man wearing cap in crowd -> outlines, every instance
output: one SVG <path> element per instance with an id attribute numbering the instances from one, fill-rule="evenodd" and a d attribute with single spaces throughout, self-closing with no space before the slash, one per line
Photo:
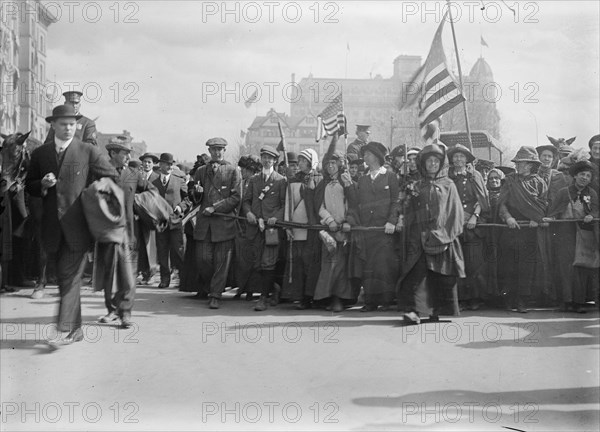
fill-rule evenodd
<path id="1" fill-rule="evenodd" d="M 46 143 L 33 151 L 30 168 L 26 182 L 27 192 L 34 196 L 42 197 L 43 206 L 42 233 L 42 240 L 48 254 L 56 256 L 57 276 L 60 295 L 60 302 L 58 318 L 58 331 L 69 332 L 60 342 L 66 344 L 83 340 L 80 291 L 85 256 L 93 241 L 86 222 L 81 201 L 81 193 L 95 179 L 103 177 L 117 178 L 117 172 L 97 147 L 86 144 L 76 137 L 77 121 L 80 117 L 70 105 L 62 105 L 54 108 L 51 116 L 46 118 L 54 131 L 52 142 Z"/>
<path id="2" fill-rule="evenodd" d="M 124 206 L 126 221 L 125 239 L 122 244 L 97 242 L 95 258 L 96 269 L 95 290 L 104 292 L 105 304 L 108 313 L 98 320 L 103 323 L 110 323 L 120 319 L 122 327 L 127 328 L 131 326 L 131 315 L 135 294 L 135 281 L 134 270 L 137 266 L 137 247 L 136 232 L 134 222 L 134 195 L 155 187 L 148 183 L 139 169 L 127 166 L 131 159 L 132 146 L 127 137 L 120 136 L 112 139 L 106 146 L 109 156 L 109 161 L 115 168 L 118 174 L 117 185 L 124 191 Z M 113 287 L 117 289 L 113 297 Z"/>
<path id="3" fill-rule="evenodd" d="M 248 194 L 243 198 L 242 210 L 248 220 L 247 233 L 249 238 L 254 238 L 257 251 L 255 265 L 255 270 L 260 270 L 262 278 L 260 299 L 254 309 L 259 312 L 268 309 L 268 296 L 273 287 L 275 279 L 275 269 L 279 253 L 280 233 L 275 227 L 275 223 L 284 219 L 287 180 L 273 169 L 279 157 L 277 150 L 270 146 L 265 146 L 260 149 L 261 161 L 263 167 L 262 171 L 250 179 Z"/>
<path id="4" fill-rule="evenodd" d="M 190 202 L 187 198 L 188 191 L 186 182 L 184 177 L 174 170 L 174 161 L 172 153 L 162 153 L 159 160 L 159 177 L 152 181 L 161 196 L 171 205 L 173 212 L 170 216 L 168 227 L 162 232 L 156 232 L 156 238 L 158 259 L 160 268 L 160 273 L 161 281 L 158 288 L 168 288 L 170 285 L 171 273 L 172 268 L 176 268 L 181 272 L 183 268 L 183 230 L 182 219 L 184 214 L 190 206 Z"/>
<path id="5" fill-rule="evenodd" d="M 68 91 L 63 93 L 65 100 L 65 105 L 71 106 L 79 117 L 77 121 L 75 136 L 82 141 L 97 146 L 97 134 L 95 122 L 87 117 L 82 115 L 80 112 L 82 92 L 78 91 Z M 50 143 L 54 138 L 54 131 L 51 127 L 49 131 L 44 143 Z"/>
<path id="6" fill-rule="evenodd" d="M 223 159 L 228 144 L 226 140 L 219 137 L 208 139 L 206 145 L 209 149 L 211 160 L 196 171 L 193 179 L 194 183 L 195 201 L 200 203 L 200 207 L 197 217 L 194 232 L 197 264 L 202 286 L 199 290 L 199 294 L 203 291 L 209 295 L 209 308 L 217 310 L 220 306 L 220 302 L 226 283 L 233 252 L 235 235 L 237 231 L 234 217 L 241 200 L 241 177 L 239 169 Z M 215 215 L 214 213 L 228 214 L 228 216 Z"/>
<path id="7" fill-rule="evenodd" d="M 349 161 L 355 160 L 360 158 L 360 149 L 368 143 L 370 132 L 370 125 L 363 125 L 357 124 L 356 133 L 357 137 L 352 143 L 348 145 L 347 152 L 347 157 Z"/>

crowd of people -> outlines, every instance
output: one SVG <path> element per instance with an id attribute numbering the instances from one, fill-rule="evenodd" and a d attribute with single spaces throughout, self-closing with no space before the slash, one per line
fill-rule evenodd
<path id="1" fill-rule="evenodd" d="M 334 135 L 324 156 L 311 149 L 285 153 L 265 144 L 258 155 L 243 155 L 235 165 L 225 160 L 228 141 L 219 137 L 207 140 L 208 154 L 199 155 L 196 165 L 187 173 L 176 165 L 172 153 L 146 154 L 133 161 L 128 137 L 113 138 L 103 151 L 96 144 L 94 131 L 79 112 L 80 92 L 67 92 L 65 105 L 57 106 L 47 120 L 51 125 L 51 136 L 29 156 L 24 145 L 28 134 L 7 136 L 2 147 L 2 290 L 10 291 L 12 286 L 24 286 L 26 277 L 38 279 L 31 297 L 40 299 L 49 280 L 55 279 L 61 296 L 58 323 L 65 344 L 82 340 L 80 294 L 83 276 L 87 271 L 96 290 L 104 291 L 107 313 L 99 321 L 130 326 L 136 285 L 148 285 L 159 276 L 158 289 L 170 288 L 174 272 L 179 274 L 179 289 L 206 300 L 210 310 L 222 307 L 223 292 L 236 287 L 235 298 L 257 301 L 251 305 L 257 313 L 280 304 L 300 309 L 321 308 L 338 313 L 357 304 L 363 313 L 398 308 L 407 323 L 419 323 L 423 313 L 435 322 L 443 314 L 458 314 L 461 309 L 502 307 L 524 313 L 532 306 L 560 307 L 563 311 L 585 313 L 588 301 L 599 301 L 598 201 L 600 152 L 600 134 L 589 139 L 589 149 L 574 149 L 569 145 L 522 146 L 513 158 L 514 169 L 476 159 L 468 148 L 459 144 L 449 148 L 434 135 L 421 147 L 395 147 L 390 153 L 384 144 L 369 140 L 369 126 L 357 125 L 357 139 L 346 148 Z M 104 208 L 95 196 L 119 195 L 125 222 L 107 233 L 97 226 Z M 159 227 L 147 215 L 161 212 L 167 217 Z"/>

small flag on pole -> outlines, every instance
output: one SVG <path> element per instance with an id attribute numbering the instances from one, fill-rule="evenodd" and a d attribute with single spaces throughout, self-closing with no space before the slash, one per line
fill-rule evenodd
<path id="1" fill-rule="evenodd" d="M 278 127 L 281 139 L 277 147 L 277 151 L 279 152 L 283 152 L 284 161 L 286 166 L 288 166 L 288 161 L 286 147 L 285 141 L 285 137 L 282 126 L 280 121 L 278 121 Z"/>
<path id="2" fill-rule="evenodd" d="M 489 47 L 489 46 L 486 42 L 482 36 L 480 36 L 481 41 L 480 42 L 482 46 Z"/>
<path id="3" fill-rule="evenodd" d="M 436 32 L 427 58 L 424 64 L 417 72 L 410 83 L 418 85 L 418 91 L 413 93 L 412 97 L 402 103 L 399 110 L 412 106 L 418 99 L 420 128 L 424 137 L 427 133 L 427 125 L 440 117 L 446 112 L 450 110 L 465 100 L 459 87 L 447 66 L 441 38 L 444 24 L 448 15 L 447 11 Z"/>
<path id="4" fill-rule="evenodd" d="M 258 89 L 256 89 L 252 95 L 245 101 L 245 107 L 248 108 L 252 105 L 251 104 L 256 102 L 258 98 Z"/>
<path id="5" fill-rule="evenodd" d="M 346 118 L 344 114 L 342 96 L 341 91 L 326 108 L 317 116 L 318 122 L 321 126 L 318 130 L 322 131 L 321 135 L 318 140 L 325 135 L 333 136 L 335 134 L 347 134 L 346 122 Z"/>

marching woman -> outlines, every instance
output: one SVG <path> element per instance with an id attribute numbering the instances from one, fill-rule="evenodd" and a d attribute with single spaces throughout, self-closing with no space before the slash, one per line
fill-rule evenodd
<path id="1" fill-rule="evenodd" d="M 350 226 L 346 221 L 348 207 L 353 205 L 356 199 L 356 193 L 355 186 L 349 173 L 344 171 L 344 155 L 337 151 L 324 161 L 324 179 L 318 186 L 316 190 L 315 203 L 322 224 L 329 226 L 329 235 L 335 240 L 335 247 L 322 246 L 321 259 L 321 268 L 314 295 L 316 301 L 326 299 L 330 300 L 329 309 L 334 312 L 340 312 L 344 310 L 343 300 L 352 301 L 354 296 L 351 289 L 347 267 L 347 262 L 349 246 L 349 234 Z"/>
<path id="2" fill-rule="evenodd" d="M 562 245 L 557 252 L 559 260 L 555 264 L 562 269 L 565 276 L 562 280 L 562 299 L 564 303 L 564 310 L 585 313 L 584 305 L 587 299 L 597 299 L 599 278 L 600 256 L 598 248 L 598 225 L 591 222 L 593 218 L 598 217 L 599 211 L 598 196 L 590 185 L 593 174 L 593 165 L 588 161 L 581 161 L 573 165 L 569 170 L 569 174 L 574 178 L 574 182 L 570 187 L 561 189 L 550 207 L 546 221 L 556 219 L 583 219 L 583 222 L 554 224 L 560 226 L 561 241 Z"/>
<path id="3" fill-rule="evenodd" d="M 536 173 L 541 164 L 536 151 L 533 147 L 524 146 L 519 149 L 513 161 L 516 166 L 516 172 L 507 176 L 501 190 L 499 201 L 499 213 L 500 217 L 510 229 L 503 231 L 500 242 L 500 248 L 503 253 L 502 266 L 505 275 L 503 291 L 509 303 L 507 306 L 516 308 L 516 312 L 527 313 L 523 296 L 533 294 L 530 288 L 536 284 L 536 275 L 543 275 L 544 269 L 545 233 L 537 228 L 545 215 L 547 204 L 547 183 Z M 528 226 L 522 230 L 517 220 L 529 220 Z"/>
<path id="4" fill-rule="evenodd" d="M 465 258 L 465 264 L 466 278 L 459 281 L 459 299 L 468 304 L 468 309 L 475 310 L 479 308 L 481 301 L 486 296 L 486 262 L 484 254 L 485 246 L 485 232 L 480 228 L 475 228 L 478 221 L 482 222 L 482 214 L 489 215 L 489 199 L 484 180 L 481 174 L 473 168 L 472 164 L 475 158 L 468 148 L 459 144 L 448 150 L 447 154 L 450 165 L 448 176 L 455 184 L 460 198 L 464 214 L 465 229 L 460 237 L 461 243 Z"/>
<path id="5" fill-rule="evenodd" d="M 465 265 L 459 238 L 463 231 L 464 215 L 461 200 L 454 182 L 447 177 L 443 169 L 445 150 L 435 142 L 422 148 L 418 158 L 418 165 L 423 178 L 418 182 L 416 190 L 408 199 L 406 214 L 404 218 L 403 229 L 407 230 L 407 247 L 408 253 L 402 264 L 403 273 L 400 279 L 400 285 L 403 292 L 411 294 L 414 299 L 404 316 L 405 323 L 420 324 L 420 319 L 416 304 L 416 298 L 422 296 L 420 289 L 424 280 L 431 311 L 430 317 L 431 321 L 437 321 L 445 303 L 456 298 L 457 278 L 465 278 Z M 454 313 L 458 312 L 454 304 Z"/>
<path id="6" fill-rule="evenodd" d="M 395 295 L 395 284 L 397 275 L 398 263 L 394 250 L 393 237 L 398 219 L 398 203 L 399 189 L 398 178 L 394 172 L 383 167 L 387 150 L 385 146 L 378 142 L 370 142 L 360 148 L 361 156 L 367 165 L 368 171 L 358 181 L 357 204 L 349 213 L 347 220 L 351 226 L 357 225 L 368 227 L 384 227 L 384 231 L 372 231 L 364 235 L 361 249 L 358 253 L 362 262 L 362 281 L 365 297 L 365 304 L 361 311 L 366 312 L 376 311 L 379 305 L 387 309 L 393 302 Z"/>

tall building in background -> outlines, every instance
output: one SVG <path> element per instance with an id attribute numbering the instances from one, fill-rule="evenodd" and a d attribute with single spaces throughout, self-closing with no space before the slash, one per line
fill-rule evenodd
<path id="1" fill-rule="evenodd" d="M 12 14 L 10 10 L 6 10 L 7 4 L 3 5 L 2 17 L 0 20 L 0 132 L 8 135 L 18 131 L 19 123 L 19 94 L 18 90 L 19 82 L 19 39 L 20 35 L 19 26 L 18 11 L 15 7 Z"/>
<path id="2" fill-rule="evenodd" d="M 46 51 L 49 26 L 58 20 L 51 13 L 39 0 L 18 1 L 19 11 L 19 82 L 18 86 L 20 111 L 18 127 L 20 131 L 31 131 L 30 137 L 42 143 L 47 135 L 48 126 L 45 120 L 51 107 L 46 94 L 48 81 L 46 75 Z"/>
<path id="3" fill-rule="evenodd" d="M 421 64 L 421 56 L 400 55 L 393 61 L 393 75 L 387 79 L 379 75 L 366 79 L 320 78 L 310 75 L 297 83 L 297 92 L 291 97 L 290 114 L 278 113 L 272 109 L 264 116 L 256 117 L 245 136 L 245 151 L 255 151 L 265 144 L 276 145 L 280 141 L 276 122 L 281 121 L 286 137 L 287 150 L 298 152 L 308 148 L 314 148 L 320 155 L 326 151 L 327 142 L 315 142 L 317 123 L 316 118 L 332 101 L 339 92 L 343 91 L 343 104 L 348 123 L 348 142 L 353 141 L 356 124 L 371 124 L 371 139 L 382 142 L 389 148 L 406 143 L 410 146 L 421 144 L 421 140 L 417 117 L 417 109 L 398 111 L 398 107 L 407 85 Z M 296 79 L 292 74 L 292 83 Z"/>

